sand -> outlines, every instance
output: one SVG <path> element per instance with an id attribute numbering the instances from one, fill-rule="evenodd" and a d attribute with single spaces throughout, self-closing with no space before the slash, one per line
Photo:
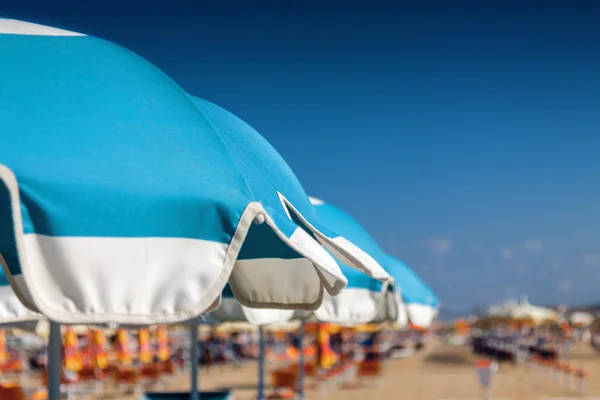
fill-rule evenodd
<path id="1" fill-rule="evenodd" d="M 374 399 L 447 400 L 459 399 L 466 400 L 482 398 L 473 366 L 476 360 L 468 347 L 454 347 L 433 340 L 425 350 L 408 359 L 386 360 L 383 375 L 378 386 L 364 384 L 362 388 L 333 388 L 322 398 L 317 390 L 307 391 L 306 399 L 357 400 Z M 527 400 L 551 398 L 561 399 L 572 398 L 600 398 L 600 354 L 594 353 L 588 346 L 580 345 L 574 349 L 570 358 L 573 365 L 587 368 L 591 374 L 587 380 L 585 397 L 577 394 L 575 382 L 572 390 L 566 390 L 551 372 L 503 363 L 494 378 L 491 393 L 491 400 L 511 399 L 516 400 Z M 242 367 L 223 370 L 203 371 L 200 376 L 201 389 L 233 388 L 235 400 L 249 400 L 255 398 L 257 369 L 253 362 Z M 176 378 L 169 386 L 168 390 L 184 390 L 189 387 L 189 378 L 183 375 Z M 134 400 L 133 396 L 114 398 L 114 400 Z"/>

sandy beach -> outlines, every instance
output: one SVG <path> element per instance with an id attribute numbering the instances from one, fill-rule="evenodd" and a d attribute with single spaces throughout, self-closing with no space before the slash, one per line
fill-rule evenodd
<path id="1" fill-rule="evenodd" d="M 452 347 L 433 339 L 425 350 L 408 359 L 389 360 L 385 364 L 383 376 L 378 386 L 370 385 L 360 388 L 333 388 L 323 398 L 316 390 L 307 391 L 306 398 L 309 400 L 325 398 L 333 400 L 394 399 L 429 400 L 466 400 L 482 398 L 473 365 L 477 360 L 468 347 Z M 573 389 L 569 391 L 559 384 L 553 374 L 533 368 L 503 364 L 495 376 L 491 393 L 491 399 L 529 400 L 551 398 L 600 398 L 600 356 L 584 345 L 579 345 L 573 351 L 570 359 L 574 366 L 584 367 L 591 372 L 587 381 L 585 397 L 578 395 L 573 384 Z M 200 376 L 200 385 L 202 389 L 233 388 L 236 400 L 249 400 L 255 398 L 256 375 L 257 371 L 253 362 L 242 367 L 202 372 Z M 169 390 L 185 390 L 189 384 L 189 378 L 183 375 L 177 377 L 169 386 Z M 119 398 L 118 400 L 134 400 L 132 396 Z"/>

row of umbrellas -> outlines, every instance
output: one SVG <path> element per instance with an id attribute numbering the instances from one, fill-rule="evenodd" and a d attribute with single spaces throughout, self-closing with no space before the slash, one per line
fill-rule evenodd
<path id="1" fill-rule="evenodd" d="M 424 286 L 410 294 L 401 279 L 409 280 L 412 273 L 405 265 L 387 255 L 358 223 L 344 212 L 320 200 L 309 198 L 288 164 L 260 134 L 230 112 L 207 101 L 191 96 L 149 62 L 121 47 L 87 35 L 21 21 L 0 19 L 0 51 L 4 56 L 0 68 L 0 149 L 0 260 L 5 274 L 0 279 L 0 322 L 15 324 L 47 317 L 50 321 L 49 399 L 56 400 L 60 395 L 60 324 L 103 324 L 147 325 L 191 322 L 193 336 L 200 316 L 210 313 L 219 320 L 243 319 L 257 325 L 307 318 L 350 324 L 390 319 L 400 321 L 404 310 L 430 321 L 439 306 L 434 295 Z"/>
<path id="2" fill-rule="evenodd" d="M 321 221 L 364 249 L 386 269 L 392 276 L 391 283 L 378 281 L 357 270 L 340 263 L 342 271 L 348 279 L 348 286 L 337 296 L 325 295 L 321 307 L 314 311 L 302 311 L 267 309 L 256 309 L 244 306 L 237 301 L 228 286 L 224 291 L 222 306 L 210 314 L 216 320 L 222 322 L 246 322 L 259 326 L 259 372 L 258 399 L 264 399 L 264 343 L 262 327 L 294 320 L 330 323 L 345 326 L 355 326 L 367 323 L 392 322 L 405 327 L 409 319 L 414 324 L 425 328 L 430 325 L 438 310 L 438 302 L 430 288 L 426 285 L 400 260 L 383 252 L 377 243 L 365 229 L 352 217 L 340 209 L 319 199 L 310 197 L 311 202 L 314 206 Z M 299 364 L 300 380 L 298 387 L 298 398 L 303 399 L 303 358 L 304 352 L 301 346 Z M 303 333 L 303 324 L 300 332 Z"/>
<path id="3" fill-rule="evenodd" d="M 415 325 L 428 328 L 436 314 L 439 304 L 431 289 L 405 264 L 397 258 L 383 252 L 375 241 L 360 224 L 349 215 L 338 208 L 321 200 L 311 198 L 320 219 L 357 243 L 363 248 L 369 248 L 369 252 L 381 262 L 393 277 L 392 283 L 379 281 L 340 262 L 341 269 L 348 279 L 348 286 L 337 296 L 324 295 L 322 304 L 316 311 L 308 311 L 268 309 L 257 309 L 244 306 L 237 301 L 229 285 L 225 287 L 221 307 L 209 314 L 215 319 L 222 322 L 243 321 L 256 325 L 266 325 L 294 320 L 317 321 L 349 326 L 354 326 L 367 323 L 394 322 L 405 327 L 409 319 Z"/>

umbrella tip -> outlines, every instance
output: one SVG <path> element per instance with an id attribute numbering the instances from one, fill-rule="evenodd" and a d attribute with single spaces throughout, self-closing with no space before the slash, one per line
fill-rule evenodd
<path id="1" fill-rule="evenodd" d="M 264 223 L 265 221 L 265 215 L 262 213 L 260 213 L 256 215 L 253 221 L 255 224 L 260 225 Z"/>

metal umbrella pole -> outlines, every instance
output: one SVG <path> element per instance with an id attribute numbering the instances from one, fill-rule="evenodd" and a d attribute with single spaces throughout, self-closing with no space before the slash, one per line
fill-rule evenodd
<path id="1" fill-rule="evenodd" d="M 304 329 L 305 327 L 303 319 L 300 324 L 299 333 L 299 339 L 298 344 L 299 350 L 298 373 L 298 379 L 297 400 L 304 400 L 304 389 L 305 367 L 304 344 L 303 340 L 304 338 Z"/>
<path id="2" fill-rule="evenodd" d="M 47 385 L 48 395 L 48 400 L 60 400 L 61 396 L 61 392 L 60 388 L 61 382 L 62 354 L 61 331 L 60 324 L 56 322 L 50 321 L 50 332 L 49 341 L 47 349 L 47 363 L 48 381 Z"/>
<path id="3" fill-rule="evenodd" d="M 200 400 L 199 388 L 198 380 L 199 368 L 198 364 L 199 358 L 198 333 L 199 329 L 197 323 L 193 323 L 190 328 L 191 352 L 190 350 L 191 376 L 191 383 L 190 400 Z"/>
<path id="4" fill-rule="evenodd" d="M 258 389 L 257 400 L 265 400 L 264 387 L 264 377 L 265 355 L 265 347 L 264 334 L 264 330 L 263 326 L 259 326 L 259 344 L 258 367 Z"/>

